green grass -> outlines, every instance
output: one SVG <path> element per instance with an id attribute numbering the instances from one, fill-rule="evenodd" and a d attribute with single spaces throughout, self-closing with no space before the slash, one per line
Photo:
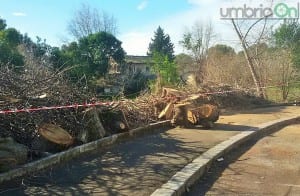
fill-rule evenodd
<path id="1" fill-rule="evenodd" d="M 273 88 L 268 88 L 266 92 L 267 92 L 268 100 L 278 103 L 282 103 L 283 102 L 281 89 L 278 87 L 271 87 Z M 287 101 L 289 102 L 300 101 L 300 83 L 291 86 Z"/>

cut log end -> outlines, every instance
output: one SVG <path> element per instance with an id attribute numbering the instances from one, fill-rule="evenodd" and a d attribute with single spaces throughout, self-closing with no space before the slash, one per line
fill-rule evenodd
<path id="1" fill-rule="evenodd" d="M 188 109 L 187 113 L 188 119 L 192 124 L 201 124 L 202 120 L 214 122 L 218 120 L 219 116 L 219 110 L 216 106 L 208 104 L 206 104 L 196 108 Z"/>
<path id="2" fill-rule="evenodd" d="M 173 103 L 169 103 L 163 110 L 159 115 L 158 118 L 160 119 L 165 118 L 167 120 L 171 120 L 173 116 L 174 103 L 173 105 Z"/>
<path id="3" fill-rule="evenodd" d="M 64 145 L 68 146 L 72 144 L 73 144 L 74 141 L 71 135 L 66 131 L 60 127 L 56 125 L 52 124 L 42 124 L 38 129 L 39 132 L 43 137 L 44 138 L 56 144 Z"/>

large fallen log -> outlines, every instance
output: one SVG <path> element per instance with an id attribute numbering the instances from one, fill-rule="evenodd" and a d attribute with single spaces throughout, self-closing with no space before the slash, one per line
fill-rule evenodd
<path id="1" fill-rule="evenodd" d="M 175 104 L 174 107 L 174 115 L 171 121 L 171 123 L 173 126 L 190 127 L 191 125 L 187 117 L 187 112 L 189 107 L 191 107 L 191 104 L 187 103 L 182 103 L 180 104 Z"/>
<path id="2" fill-rule="evenodd" d="M 173 116 L 174 105 L 173 103 L 169 103 L 161 112 L 158 117 L 160 119 L 165 118 L 167 120 L 171 120 Z"/>
<path id="3" fill-rule="evenodd" d="M 123 111 L 115 109 L 115 110 L 108 111 L 100 113 L 101 123 L 102 121 L 104 128 L 105 126 L 105 130 L 111 134 L 123 132 L 127 131 L 129 128 L 128 122 L 126 116 L 125 116 Z"/>
<path id="4" fill-rule="evenodd" d="M 111 124 L 111 128 L 116 132 L 122 132 L 126 131 L 127 128 L 124 122 L 118 121 L 116 121 Z"/>
<path id="5" fill-rule="evenodd" d="M 66 146 L 70 146 L 74 141 L 73 137 L 66 131 L 57 125 L 46 123 L 38 127 L 39 134 L 49 141 L 53 142 L 53 143 Z"/>
<path id="6" fill-rule="evenodd" d="M 80 133 L 78 137 L 79 140 L 84 143 L 87 143 L 104 137 L 106 133 L 106 130 L 102 124 L 101 120 L 99 116 L 99 112 L 97 108 L 93 107 L 91 108 L 89 108 L 84 111 L 85 115 L 84 116 L 84 127 L 82 131 Z"/>
<path id="7" fill-rule="evenodd" d="M 185 96 L 185 93 L 181 91 L 175 89 L 169 88 L 165 88 L 165 86 L 162 90 L 162 93 L 161 98 L 170 97 L 181 97 Z"/>
<path id="8" fill-rule="evenodd" d="M 200 124 L 202 124 L 202 122 L 206 122 L 210 121 L 211 122 L 215 122 L 218 120 L 219 116 L 219 110 L 216 106 L 209 104 L 205 104 L 203 105 L 195 108 L 191 108 L 187 110 L 187 117 L 189 121 L 190 122 L 195 125 Z"/>
<path id="9" fill-rule="evenodd" d="M 27 160 L 28 148 L 25 146 L 14 141 L 13 138 L 9 137 L 7 138 L 0 138 L 0 172 L 3 172 L 8 170 L 18 165 L 24 164 Z"/>

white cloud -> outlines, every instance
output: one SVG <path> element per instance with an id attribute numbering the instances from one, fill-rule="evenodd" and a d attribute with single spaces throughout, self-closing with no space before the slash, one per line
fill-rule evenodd
<path id="1" fill-rule="evenodd" d="M 212 4 L 218 1 L 219 0 L 188 0 L 186 1 L 190 4 L 197 5 L 203 5 Z"/>
<path id="2" fill-rule="evenodd" d="M 12 14 L 13 16 L 22 17 L 27 16 L 27 14 L 23 12 L 13 12 Z"/>
<path id="3" fill-rule="evenodd" d="M 169 34 L 172 42 L 175 46 L 175 53 L 177 54 L 183 52 L 182 48 L 179 44 L 179 42 L 182 38 L 182 36 L 186 29 L 191 27 L 198 21 L 202 22 L 204 25 L 210 21 L 213 25 L 216 36 L 214 43 L 221 43 L 230 45 L 236 48 L 235 45 L 239 43 L 225 40 L 237 40 L 236 36 L 232 28 L 231 24 L 226 21 L 220 20 L 219 11 L 219 5 L 215 2 L 218 0 L 215 0 L 214 6 L 208 4 L 200 6 L 194 6 L 190 9 L 167 17 L 149 24 L 145 24 L 144 26 L 132 30 L 120 36 L 120 38 L 123 42 L 123 47 L 128 55 L 146 55 L 149 43 L 154 34 L 154 30 L 155 31 L 159 25 L 163 28 L 165 33 Z M 201 2 L 206 2 L 206 0 L 190 0 L 188 1 Z"/>
<path id="4" fill-rule="evenodd" d="M 141 2 L 140 3 L 137 7 L 137 10 L 141 11 L 145 9 L 147 7 L 148 3 L 148 2 L 149 1 L 145 0 Z"/>
<path id="5" fill-rule="evenodd" d="M 133 30 L 133 31 L 127 33 L 120 36 L 120 40 L 122 40 L 122 46 L 128 55 L 146 55 L 148 49 L 148 45 L 151 39 L 152 34 L 146 31 L 137 31 Z"/>

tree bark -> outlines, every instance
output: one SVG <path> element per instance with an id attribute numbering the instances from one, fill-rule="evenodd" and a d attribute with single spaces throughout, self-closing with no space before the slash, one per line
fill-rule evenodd
<path id="1" fill-rule="evenodd" d="M 242 46 L 244 55 L 247 61 L 248 66 L 251 73 L 252 78 L 254 83 L 256 87 L 256 91 L 259 97 L 265 98 L 265 94 L 262 87 L 260 80 L 257 73 L 256 72 L 254 65 L 254 64 L 251 57 L 250 57 L 248 49 L 245 43 L 245 40 L 238 28 L 235 22 L 234 23 L 234 19 L 231 20 L 235 30 L 238 36 Z"/>

